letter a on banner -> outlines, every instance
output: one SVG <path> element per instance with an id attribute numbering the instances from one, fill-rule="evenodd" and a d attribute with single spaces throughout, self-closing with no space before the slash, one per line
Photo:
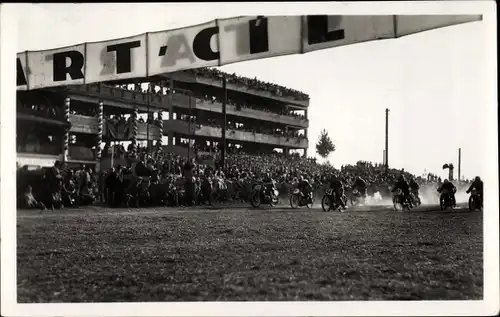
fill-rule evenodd
<path id="1" fill-rule="evenodd" d="M 148 39 L 149 47 L 148 51 L 149 67 L 149 75 L 153 75 L 186 69 L 204 67 L 217 66 L 219 63 L 218 28 L 215 21 L 190 27 L 152 33 L 148 33 Z"/>

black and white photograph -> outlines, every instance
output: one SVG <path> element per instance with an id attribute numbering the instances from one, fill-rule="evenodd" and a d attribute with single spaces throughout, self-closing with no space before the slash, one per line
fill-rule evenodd
<path id="1" fill-rule="evenodd" d="M 2 316 L 205 316 L 464 315 L 497 315 L 499 310 L 498 113 L 497 90 L 496 3 L 492 1 L 324 3 L 3 3 L 0 8 L 1 78 L 1 178 Z"/>

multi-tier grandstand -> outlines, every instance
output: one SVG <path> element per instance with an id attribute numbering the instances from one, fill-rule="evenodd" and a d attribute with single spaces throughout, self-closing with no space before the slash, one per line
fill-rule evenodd
<path id="1" fill-rule="evenodd" d="M 222 104 L 224 97 L 222 78 L 226 77 L 227 84 L 226 123 L 226 142 L 228 150 L 239 148 L 248 153 L 268 153 L 274 151 L 289 153 L 293 151 L 306 155 L 308 146 L 307 131 L 309 123 L 307 113 L 309 98 L 306 94 L 270 83 L 223 73 L 215 69 L 198 69 L 167 74 L 160 77 L 150 78 L 148 83 L 115 82 L 17 92 L 17 160 L 19 165 L 52 166 L 55 160 L 63 160 L 69 165 L 79 164 L 109 166 L 112 155 L 116 164 L 131 152 L 141 151 L 150 153 L 167 152 L 186 157 L 198 152 L 217 153 L 221 143 L 223 120 Z"/>

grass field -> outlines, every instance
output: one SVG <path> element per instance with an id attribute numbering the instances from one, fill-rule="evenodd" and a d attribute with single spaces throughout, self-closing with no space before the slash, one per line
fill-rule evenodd
<path id="1" fill-rule="evenodd" d="M 17 228 L 18 240 L 17 284 L 19 302 L 79 302 L 257 300 L 407 300 L 482 299 L 483 285 L 482 213 L 463 210 L 454 212 L 430 211 L 394 212 L 387 209 L 349 211 L 345 213 L 324 213 L 319 210 L 293 210 L 276 208 L 272 210 L 251 210 L 244 208 L 229 210 L 174 210 L 170 209 L 114 210 L 99 208 L 89 208 L 85 210 L 69 210 L 41 214 L 36 211 L 19 211 Z"/>

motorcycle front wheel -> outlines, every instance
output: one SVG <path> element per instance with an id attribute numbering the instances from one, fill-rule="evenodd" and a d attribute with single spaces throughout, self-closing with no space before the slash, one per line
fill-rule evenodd
<path id="1" fill-rule="evenodd" d="M 271 207 L 273 207 L 277 205 L 278 203 L 278 197 L 273 195 L 274 194 L 271 194 L 270 203 L 269 203 Z"/>
<path id="2" fill-rule="evenodd" d="M 351 200 L 350 198 L 351 204 L 352 206 L 356 206 L 358 204 L 357 197 L 353 196 L 351 196 Z"/>
<path id="3" fill-rule="evenodd" d="M 393 199 L 393 206 L 395 211 L 400 211 L 398 210 L 402 209 L 402 204 L 401 206 L 400 200 L 398 196 L 394 196 Z"/>
<path id="4" fill-rule="evenodd" d="M 311 203 L 309 203 L 305 206 L 309 209 L 311 209 L 313 207 L 314 203 L 314 198 L 311 198 Z"/>
<path id="5" fill-rule="evenodd" d="M 328 196 L 327 195 L 323 195 L 321 203 L 323 212 L 328 212 L 330 207 L 330 200 Z"/>
<path id="6" fill-rule="evenodd" d="M 293 194 L 290 197 L 290 205 L 292 209 L 297 209 L 299 205 L 299 197 L 297 195 Z"/>
<path id="7" fill-rule="evenodd" d="M 261 203 L 260 194 L 259 192 L 254 192 L 251 197 L 250 199 L 251 205 L 255 208 L 256 208 L 260 207 Z"/>
<path id="8" fill-rule="evenodd" d="M 444 198 L 441 198 L 440 201 L 440 208 L 442 211 L 447 209 L 447 207 L 448 207 Z"/>
<path id="9" fill-rule="evenodd" d="M 481 205 L 480 207 L 477 200 L 475 197 L 471 196 L 469 199 L 468 206 L 469 204 L 469 211 L 481 210 L 479 209 L 481 209 Z"/>

